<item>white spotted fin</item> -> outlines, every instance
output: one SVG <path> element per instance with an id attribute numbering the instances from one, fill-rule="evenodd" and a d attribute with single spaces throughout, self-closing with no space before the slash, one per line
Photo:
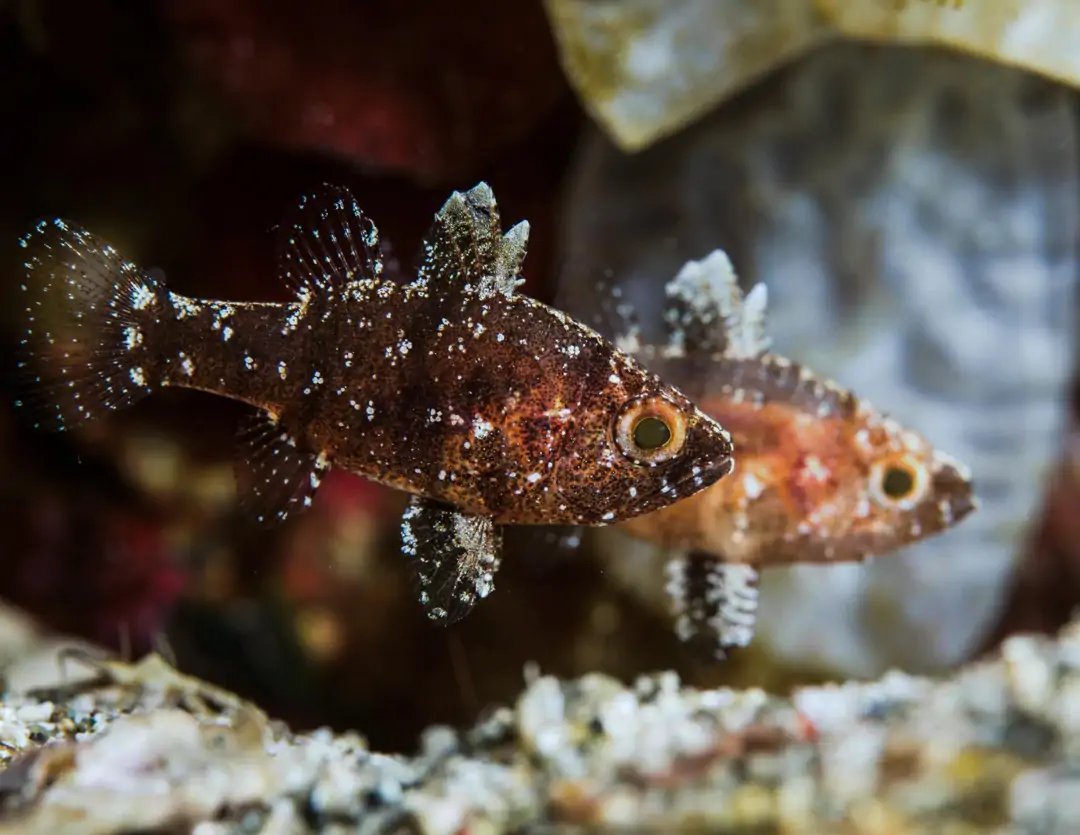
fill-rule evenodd
<path id="1" fill-rule="evenodd" d="M 702 551 L 674 554 L 667 566 L 668 583 L 666 589 L 671 602 L 677 636 L 695 652 L 704 652 L 716 660 L 724 660 L 730 649 L 747 646 L 753 638 L 758 604 L 757 570 L 749 565 L 723 562 L 720 558 Z"/>
<path id="2" fill-rule="evenodd" d="M 467 192 L 454 192 L 437 213 L 425 239 L 418 268 L 417 284 L 436 287 L 441 298 L 456 293 L 474 293 L 484 299 L 497 293 L 510 297 L 524 281 L 520 276 L 521 265 L 525 257 L 530 228 L 527 221 L 521 221 L 503 235 L 498 207 L 491 189 L 482 182 Z"/>
<path id="3" fill-rule="evenodd" d="M 281 277 L 298 295 L 302 303 L 314 293 L 330 294 L 343 289 L 351 282 L 381 279 L 384 267 L 384 257 L 377 227 L 362 211 L 354 195 L 345 187 L 329 184 L 324 185 L 302 196 L 280 228 L 278 236 L 278 264 Z"/>
<path id="4" fill-rule="evenodd" d="M 770 348 L 770 340 L 765 331 L 767 287 L 760 283 L 744 296 L 731 261 L 723 250 L 717 249 L 703 259 L 686 263 L 678 273 L 665 287 L 667 305 L 664 316 L 668 331 L 668 342 L 664 349 L 665 356 L 710 356 L 722 354 L 731 359 L 748 359 L 758 357 Z"/>
<path id="5" fill-rule="evenodd" d="M 305 448 L 274 415 L 260 409 L 251 413 L 241 424 L 238 435 L 238 451 L 235 462 L 238 503 L 260 525 L 269 526 L 283 521 L 291 515 L 305 510 L 310 506 L 330 463 L 325 454 Z"/>
<path id="6" fill-rule="evenodd" d="M 502 531 L 490 519 L 465 513 L 445 504 L 413 496 L 402 517 L 402 550 L 408 561 L 410 574 L 421 604 L 428 618 L 439 625 L 449 625 L 464 618 L 478 602 L 494 590 L 494 578 L 500 565 Z"/>
<path id="7" fill-rule="evenodd" d="M 166 296 L 164 284 L 122 257 L 111 245 L 72 222 L 59 219 L 39 222 L 20 242 L 24 273 L 21 291 L 26 327 L 18 346 L 18 407 L 38 429 L 65 431 L 110 411 L 135 404 L 159 386 L 154 326 Z"/>

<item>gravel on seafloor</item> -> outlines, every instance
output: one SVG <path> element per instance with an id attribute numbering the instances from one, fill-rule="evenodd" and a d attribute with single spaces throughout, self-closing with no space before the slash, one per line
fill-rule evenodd
<path id="1" fill-rule="evenodd" d="M 514 707 L 495 707 L 466 732 L 432 726 L 413 757 L 375 753 L 357 733 L 294 733 L 229 692 L 180 674 L 154 654 L 133 665 L 106 660 L 74 680 L 70 673 L 42 685 L 43 656 L 56 660 L 56 646 L 9 666 L 0 711 L 0 835 L 190 832 L 200 835 L 335 833 L 430 833 L 434 835 L 592 831 L 768 833 L 1080 833 L 1080 619 L 1055 638 L 1016 636 L 1005 642 L 1000 657 L 968 666 L 950 679 L 934 680 L 892 672 L 877 681 L 801 688 L 785 699 L 757 690 L 694 690 L 669 672 L 641 677 L 629 687 L 600 673 L 565 682 L 527 669 L 526 686 Z"/>

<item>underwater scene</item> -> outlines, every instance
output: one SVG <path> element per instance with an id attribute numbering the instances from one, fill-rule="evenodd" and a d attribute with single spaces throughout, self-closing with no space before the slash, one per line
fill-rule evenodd
<path id="1" fill-rule="evenodd" d="M 520 835 L 570 833 L 1075 835 L 1080 832 L 1080 410 L 1077 369 L 1080 256 L 1080 7 L 1069 0 L 478 0 L 390 2 L 247 0 L 0 1 L 0 99 L 9 149 L 0 205 L 0 481 L 4 568 L 0 573 L 0 835 Z"/>

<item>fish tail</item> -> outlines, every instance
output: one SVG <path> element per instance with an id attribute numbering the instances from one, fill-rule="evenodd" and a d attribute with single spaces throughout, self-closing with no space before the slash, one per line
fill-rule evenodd
<path id="1" fill-rule="evenodd" d="M 64 431 L 114 410 L 134 404 L 161 385 L 161 352 L 155 349 L 155 338 L 160 336 L 159 315 L 167 301 L 164 285 L 121 256 L 109 244 L 76 225 L 59 219 L 41 222 L 20 241 L 24 263 L 24 279 L 20 287 L 25 312 L 18 354 L 17 406 L 37 428 L 49 431 Z"/>

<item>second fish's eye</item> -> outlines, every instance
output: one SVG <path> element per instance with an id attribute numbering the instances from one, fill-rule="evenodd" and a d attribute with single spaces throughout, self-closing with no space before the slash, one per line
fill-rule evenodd
<path id="1" fill-rule="evenodd" d="M 881 488 L 883 494 L 894 500 L 901 500 L 909 496 L 916 486 L 916 478 L 910 468 L 901 466 L 892 466 L 886 469 L 882 477 Z"/>
<path id="2" fill-rule="evenodd" d="M 671 430 L 661 418 L 654 416 L 646 416 L 635 425 L 633 431 L 633 440 L 640 449 L 647 451 L 652 451 L 662 448 L 671 440 L 672 434 Z"/>
<path id="3" fill-rule="evenodd" d="M 874 463 L 869 477 L 871 494 L 877 504 L 882 506 L 903 509 L 912 507 L 922 500 L 930 484 L 931 479 L 926 469 L 917 459 L 906 453 L 891 453 Z"/>
<path id="4" fill-rule="evenodd" d="M 685 442 L 687 429 L 686 416 L 678 406 L 663 397 L 630 400 L 623 408 L 615 424 L 615 440 L 620 452 L 629 459 L 639 464 L 653 466 L 675 457 L 681 450 Z"/>

